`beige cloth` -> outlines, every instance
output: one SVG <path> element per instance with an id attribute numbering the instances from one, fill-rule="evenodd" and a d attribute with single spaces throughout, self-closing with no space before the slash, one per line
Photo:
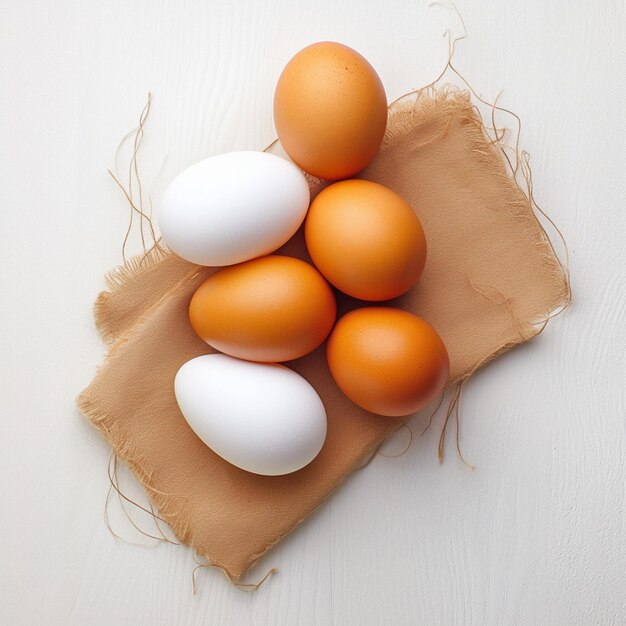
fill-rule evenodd
<path id="1" fill-rule="evenodd" d="M 289 365 L 314 384 L 328 412 L 328 437 L 320 454 L 309 466 L 293 474 L 279 477 L 264 477 L 242 471 L 218 457 L 195 436 L 177 408 L 172 383 L 178 368 L 190 358 L 212 351 L 192 331 L 186 313 L 191 294 L 212 270 L 195 266 L 169 254 L 153 254 L 139 267 L 137 260 L 110 275 L 111 291 L 100 294 L 95 311 L 98 328 L 110 343 L 109 355 L 90 386 L 80 395 L 79 406 L 121 458 L 127 462 L 176 536 L 236 580 L 275 543 L 302 521 L 404 420 L 374 416 L 355 406 L 338 390 L 327 371 L 323 348 Z M 378 158 L 361 176 L 386 185 L 408 200 L 422 220 L 428 241 L 428 260 L 419 285 L 397 300 L 397 305 L 419 314 L 435 326 L 446 343 L 451 359 L 450 383 L 462 380 L 491 358 L 536 334 L 550 313 L 569 302 L 568 280 L 535 216 L 529 200 L 513 181 L 497 146 L 488 140 L 476 111 L 465 93 L 430 89 L 408 95 L 391 106 L 387 135 Z M 280 252 L 307 258 L 301 231 Z M 340 296 L 340 310 L 355 304 Z M 320 183 L 311 181 L 313 193 Z"/>

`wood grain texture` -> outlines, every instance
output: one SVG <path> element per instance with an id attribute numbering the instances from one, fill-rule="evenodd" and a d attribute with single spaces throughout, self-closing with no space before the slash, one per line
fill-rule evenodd
<path id="1" fill-rule="evenodd" d="M 614 625 L 626 623 L 625 566 L 625 364 L 624 137 L 618 122 L 623 114 L 623 5 L 617 1 L 458 2 L 470 37 L 458 45 L 456 64 L 482 96 L 514 109 L 523 119 L 522 146 L 531 152 L 536 196 L 560 226 L 570 246 L 575 304 L 538 338 L 490 364 L 467 384 L 462 401 L 462 444 L 476 471 L 463 467 L 449 444 L 444 465 L 436 463 L 437 423 L 398 460 L 380 458 L 351 478 L 311 519 L 261 561 L 249 577 L 257 580 L 272 566 L 280 572 L 257 593 L 247 594 L 232 587 L 218 571 L 198 571 L 198 595 L 191 595 L 192 553 L 174 546 L 136 547 L 113 539 L 102 520 L 108 449 L 74 407 L 74 397 L 91 379 L 104 350 L 92 323 L 91 304 L 103 284 L 101 274 L 120 261 L 119 245 L 128 219 L 122 199 L 106 174 L 120 138 L 134 125 L 149 90 L 155 95 L 142 160 L 144 176 L 156 199 L 175 173 L 198 159 L 224 150 L 261 148 L 273 139 L 272 94 L 280 70 L 294 52 L 317 39 L 335 39 L 357 48 L 379 71 L 391 100 L 434 79 L 447 55 L 444 30 L 462 31 L 453 11 L 423 2 L 347 2 L 115 0 L 100 3 L 72 0 L 0 1 L 0 267 L 4 267 L 0 314 L 2 472 L 6 482 L 0 525 L 0 622 L 8 624 L 112 624 L 493 625 Z M 113 525 L 122 536 L 147 544 L 129 525 L 114 502 L 111 513 Z M 386 444 L 389 454 L 403 449 L 406 432 Z M 142 497 L 129 475 L 121 479 L 130 496 Z"/>

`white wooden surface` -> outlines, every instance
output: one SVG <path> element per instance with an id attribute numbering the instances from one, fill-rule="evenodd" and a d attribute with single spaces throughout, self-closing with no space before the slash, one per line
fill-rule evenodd
<path id="1" fill-rule="evenodd" d="M 570 249 L 575 304 L 537 340 L 506 355 L 474 376 L 462 400 L 462 445 L 477 471 L 468 471 L 448 445 L 445 464 L 436 463 L 437 425 L 398 460 L 380 458 L 352 478 L 305 524 L 266 557 L 249 575 L 256 581 L 272 566 L 280 572 L 255 594 L 242 593 L 215 570 L 198 571 L 199 593 L 191 595 L 192 553 L 173 546 L 138 547 L 113 539 L 103 521 L 108 449 L 75 409 L 74 398 L 91 378 L 105 351 L 92 323 L 91 308 L 106 269 L 118 263 L 128 213 L 106 172 L 120 138 L 133 126 L 149 90 L 155 95 L 141 164 L 156 197 L 174 174 L 194 161 L 220 151 L 261 148 L 273 138 L 272 99 L 274 83 L 284 63 L 298 48 L 322 38 L 342 41 L 361 51 L 379 71 L 390 100 L 435 78 L 447 54 L 443 31 L 462 32 L 454 11 L 422 2 L 327 1 L 20 0 L 0 1 L 0 304 L 1 474 L 4 479 L 0 517 L 0 623 L 21 625 L 208 624 L 396 625 L 604 625 L 625 623 L 624 321 L 625 317 L 623 70 L 624 15 L 619 0 L 458 1 L 470 36 L 458 46 L 457 64 L 484 97 L 492 99 L 503 89 L 500 104 L 513 108 L 523 119 L 522 145 L 532 154 L 537 197 L 563 230 Z M 125 520 L 116 501 L 111 506 L 112 524 L 123 537 L 148 544 Z M 389 454 L 402 449 L 406 432 L 386 447 Z M 128 493 L 141 496 L 128 475 L 122 481 Z"/>

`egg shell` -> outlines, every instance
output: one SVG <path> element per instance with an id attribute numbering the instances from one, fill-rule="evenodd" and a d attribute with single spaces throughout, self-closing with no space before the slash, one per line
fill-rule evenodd
<path id="1" fill-rule="evenodd" d="M 274 251 L 289 239 L 297 230 L 304 219 L 310 200 L 309 188 L 303 173 L 292 163 L 276 155 L 252 151 L 221 154 L 196 163 L 179 174 L 168 187 L 163 197 L 158 214 L 159 224 L 164 241 L 171 250 L 188 261 L 204 266 L 223 266 L 242 262 Z"/>
<path id="2" fill-rule="evenodd" d="M 389 307 L 365 307 L 348 312 L 337 323 L 327 343 L 327 360 L 332 376 L 339 387 L 353 402 L 371 412 L 388 416 L 408 415 L 421 409 L 437 397 L 445 387 L 449 372 L 449 358 L 445 345 L 434 328 L 423 319 L 405 310 Z"/>
<path id="3" fill-rule="evenodd" d="M 330 332 L 336 317 L 335 295 L 329 285 L 313 266 L 299 259 L 278 255 L 271 255 L 219 270 L 206 280 L 194 293 L 189 306 L 189 317 L 193 328 L 202 339 L 221 352 L 243 359 L 265 362 L 287 361 L 301 357 L 318 347 Z"/>
<path id="4" fill-rule="evenodd" d="M 411 288 L 419 278 L 425 265 L 427 248 L 425 235 L 420 221 L 410 205 L 399 195 L 382 185 L 370 181 L 354 179 L 342 181 L 329 186 L 316 196 L 310 207 L 305 224 L 305 234 L 308 251 L 315 265 L 331 284 L 352 297 L 372 301 L 388 300 L 401 295 Z"/>
<path id="5" fill-rule="evenodd" d="M 291 473 L 305 466 L 315 458 L 323 446 L 327 430 L 326 414 L 322 401 L 313 387 L 302 376 L 280 364 L 262 364 L 239 360 L 226 355 L 215 354 L 199 356 L 185 363 L 179 370 L 175 379 L 175 394 L 180 410 L 191 428 L 202 441 L 217 454 L 233 465 L 253 473 L 272 476 Z"/>
<path id="6" fill-rule="evenodd" d="M 350 47 L 334 42 L 319 42 L 304 48 L 289 61 L 278 80 L 274 98 L 274 117 L 277 133 L 282 146 L 293 161 L 307 172 L 323 179 L 334 180 L 351 177 L 366 167 L 378 152 L 385 133 L 387 118 L 387 104 L 385 91 L 379 76 L 366 59 Z"/>

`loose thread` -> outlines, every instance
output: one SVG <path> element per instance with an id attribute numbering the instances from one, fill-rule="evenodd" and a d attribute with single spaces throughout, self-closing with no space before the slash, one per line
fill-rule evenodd
<path id="1" fill-rule="evenodd" d="M 464 380 L 459 383 L 459 392 L 455 410 L 456 438 L 456 447 L 457 453 L 461 460 L 469 469 L 474 470 L 477 468 L 474 465 L 468 462 L 465 458 L 462 452 L 460 444 L 460 420 L 459 411 L 462 389 L 463 384 Z"/>
<path id="2" fill-rule="evenodd" d="M 385 454 L 378 451 L 374 454 L 381 457 L 389 459 L 396 459 L 401 457 L 407 453 L 411 446 L 413 441 L 413 432 L 409 425 L 405 423 L 399 428 L 403 428 L 409 431 L 409 440 L 403 451 L 398 454 L 392 455 Z"/>
<path id="3" fill-rule="evenodd" d="M 257 591 L 270 577 L 278 572 L 278 568 L 272 568 L 265 574 L 261 580 L 255 583 L 242 583 L 232 581 L 226 572 L 222 567 L 212 564 L 208 562 L 204 563 L 200 562 L 194 553 L 194 560 L 197 564 L 192 571 L 192 591 L 195 596 L 197 593 L 197 571 L 203 569 L 209 569 L 213 568 L 218 569 L 226 576 L 233 585 L 242 591 L 249 592 Z"/>
<path id="4" fill-rule="evenodd" d="M 119 480 L 117 472 L 117 456 L 114 457 L 113 473 L 114 481 L 113 486 L 118 495 L 118 499 L 121 507 L 127 519 L 134 528 L 141 534 L 158 542 L 167 541 L 165 537 L 155 536 L 139 527 L 137 523 L 133 520 L 124 503 L 125 500 L 150 514 L 149 511 L 134 501 L 123 494 L 119 488 Z"/>
<path id="5" fill-rule="evenodd" d="M 422 431 L 420 435 L 421 436 L 423 436 L 431 426 L 433 421 L 433 419 L 436 414 L 439 410 L 443 402 L 444 397 L 445 395 L 445 391 L 441 393 L 440 398 L 436 407 L 430 416 L 428 422 L 426 426 Z"/>
<path id="6" fill-rule="evenodd" d="M 145 254 L 146 248 L 143 227 L 143 221 L 144 217 L 143 210 L 143 192 L 138 170 L 137 157 L 139 149 L 143 141 L 144 135 L 144 127 L 145 121 L 149 113 L 151 105 L 151 95 L 149 92 L 147 102 L 140 115 L 139 125 L 134 137 L 132 157 L 129 164 L 128 177 L 128 188 L 130 197 L 133 198 L 133 172 L 136 178 L 139 196 L 140 224 L 139 230 L 142 244 L 142 248 Z"/>
<path id="7" fill-rule="evenodd" d="M 180 545 L 179 543 L 168 538 L 163 531 L 158 521 L 165 523 L 165 520 L 156 514 L 150 502 L 150 510 L 128 497 L 122 492 L 119 486 L 118 469 L 118 458 L 116 454 L 112 453 L 109 460 L 107 471 L 110 484 L 105 503 L 104 517 L 107 528 L 114 537 L 128 543 L 135 545 L 143 545 L 126 539 L 114 531 L 111 525 L 108 510 L 110 502 L 110 497 L 113 490 L 117 493 L 122 510 L 130 523 L 141 534 L 158 542 L 163 542 L 175 545 Z M 151 515 L 161 536 L 154 535 L 140 528 L 132 518 L 123 502 L 125 501 L 150 515 Z"/>
<path id="8" fill-rule="evenodd" d="M 124 194 L 130 206 L 130 217 L 129 222 L 122 246 L 122 257 L 125 265 L 127 265 L 126 248 L 132 229 L 133 220 L 133 216 L 135 212 L 139 214 L 142 220 L 143 219 L 149 220 L 150 218 L 138 207 L 135 204 L 132 197 L 115 174 L 109 169 L 107 171 L 114 181 Z M 145 243 L 143 246 L 143 252 L 146 252 Z"/>
<path id="9" fill-rule="evenodd" d="M 152 503 L 148 499 L 149 510 L 123 494 L 119 487 L 119 481 L 117 472 L 118 462 L 118 458 L 115 454 L 114 464 L 115 488 L 120 498 L 122 498 L 131 504 L 151 515 L 155 524 L 155 525 L 161 536 L 163 541 L 172 545 L 180 545 L 179 542 L 169 539 L 165 534 L 160 526 L 160 522 L 167 524 L 166 520 L 156 514 Z M 127 516 L 130 519 L 130 515 L 123 506 Z M 138 527 L 130 520 L 133 526 Z"/>
<path id="10" fill-rule="evenodd" d="M 255 583 L 234 583 L 236 587 L 243 591 L 250 592 L 256 591 L 273 575 L 278 572 L 278 568 L 271 568 L 259 582 Z"/>
<path id="11" fill-rule="evenodd" d="M 158 237 L 154 244 L 143 254 L 139 262 L 139 266 L 141 267 L 145 261 L 147 257 L 149 257 L 155 250 L 164 251 L 161 245 L 162 237 Z"/>
<path id="12" fill-rule="evenodd" d="M 139 215 L 139 234 L 141 239 L 143 254 L 142 261 L 155 247 L 160 249 L 160 238 L 157 238 L 152 219 L 152 200 L 150 194 L 148 194 L 150 213 L 146 213 L 144 209 L 144 192 L 138 162 L 138 157 L 145 134 L 144 128 L 151 109 L 152 96 L 149 92 L 147 101 L 140 114 L 138 126 L 125 135 L 118 146 L 115 156 L 115 165 L 116 171 L 120 150 L 127 140 L 133 137 L 133 146 L 132 153 L 128 168 L 128 188 L 121 182 L 119 174 L 114 173 L 111 169 L 107 170 L 109 174 L 123 193 L 129 205 L 129 219 L 122 245 L 122 257 L 124 265 L 127 265 L 126 249 L 132 230 L 135 214 Z M 152 245 L 148 247 L 146 241 L 146 235 L 143 228 L 147 223 L 148 233 L 152 240 Z M 135 200 L 135 187 L 139 195 L 137 203 Z"/>
<path id="13" fill-rule="evenodd" d="M 208 566 L 203 565 L 201 564 L 202 565 L 197 565 L 192 571 L 192 591 L 193 595 L 197 595 L 196 574 L 197 570 Z"/>
<path id="14" fill-rule="evenodd" d="M 128 520 L 135 529 L 143 535 L 159 542 L 167 540 L 163 535 L 163 538 L 153 535 L 142 529 L 134 522 L 124 504 L 124 500 L 134 505 L 149 514 L 155 515 L 144 507 L 126 496 L 122 493 L 119 487 L 119 480 L 117 470 L 117 464 L 118 458 L 116 454 L 112 454 L 108 466 L 108 475 L 110 483 L 110 489 L 113 488 L 117 493 L 121 508 Z M 128 542 L 116 533 L 113 533 L 116 537 Z M 111 460 L 113 463 L 113 470 L 111 473 Z M 135 542 L 131 542 L 137 545 L 142 545 Z M 107 520 L 108 518 L 108 510 L 107 512 Z"/>
<path id="15" fill-rule="evenodd" d="M 261 151 L 266 152 L 267 152 L 271 150 L 277 143 L 278 145 L 279 139 L 277 138 L 270 143 Z"/>
<path id="16" fill-rule="evenodd" d="M 460 425 L 459 408 L 462 388 L 467 379 L 463 379 L 457 383 L 452 399 L 448 407 L 440 436 L 438 448 L 438 459 L 441 464 L 443 461 L 446 432 L 450 418 L 454 413 L 456 426 L 456 447 L 457 453 L 462 462 L 470 469 L 474 470 L 476 467 L 468 462 L 465 458 L 461 450 L 460 441 Z"/>
<path id="17" fill-rule="evenodd" d="M 444 31 L 443 36 L 448 38 L 448 60 L 439 76 L 431 83 L 425 87 L 428 88 L 435 86 L 444 76 L 449 69 L 463 82 L 478 101 L 491 108 L 492 127 L 496 137 L 492 143 L 497 144 L 503 139 L 505 134 L 503 129 L 502 137 L 499 136 L 498 129 L 495 120 L 495 112 L 496 110 L 508 113 L 517 119 L 518 129 L 515 148 L 516 160 L 515 172 L 517 172 L 517 155 L 519 151 L 519 137 L 521 133 L 521 119 L 514 112 L 502 107 L 497 106 L 497 102 L 501 95 L 502 91 L 498 93 L 493 104 L 485 100 L 474 90 L 472 86 L 458 70 L 451 64 L 454 57 L 457 43 L 467 38 L 467 28 L 464 20 L 459 10 L 453 2 L 445 2 L 437 1 L 429 4 L 428 7 L 439 5 L 454 11 L 459 19 L 463 28 L 463 34 L 453 38 L 449 28 Z M 482 121 L 482 115 L 478 109 L 476 109 L 481 119 L 482 126 L 486 129 L 486 127 Z"/>
<path id="18" fill-rule="evenodd" d="M 433 6 L 441 6 L 448 9 L 452 9 L 457 15 L 463 27 L 463 34 L 453 38 L 449 28 L 444 31 L 443 37 L 448 39 L 448 58 L 447 62 L 438 76 L 430 83 L 421 88 L 419 91 L 427 90 L 435 86 L 444 76 L 450 66 L 451 61 L 454 56 L 457 42 L 464 40 L 467 36 L 467 31 L 464 20 L 456 6 L 451 2 L 444 2 L 439 0 L 430 3 L 427 8 L 431 8 Z M 405 96 L 400 96 L 395 102 L 396 102 Z"/>
<path id="19" fill-rule="evenodd" d="M 393 459 L 398 458 L 404 455 L 410 448 L 412 444 L 413 438 L 413 433 L 411 428 L 406 424 L 402 424 L 398 430 L 403 427 L 408 429 L 410 434 L 409 442 L 405 449 L 401 453 L 397 455 L 386 455 L 379 452 L 380 448 L 384 445 L 387 440 L 386 439 L 380 442 L 374 449 L 369 456 L 366 461 L 359 466 L 354 469 L 353 472 L 361 471 L 371 464 L 374 459 L 379 456 L 386 458 Z"/>
<path id="20" fill-rule="evenodd" d="M 448 406 L 445 418 L 440 435 L 439 443 L 438 448 L 438 459 L 441 464 L 443 461 L 443 455 L 447 425 L 454 408 L 454 406 L 457 401 L 459 393 L 459 385 L 458 383 L 453 396 L 453 398 Z"/>
<path id="21" fill-rule="evenodd" d="M 130 542 L 116 533 L 113 529 L 111 525 L 108 513 L 108 508 L 111 495 L 113 488 L 113 484 L 111 480 L 105 501 L 104 509 L 103 513 L 105 525 L 109 531 L 112 536 L 116 539 L 118 539 L 127 543 L 133 543 L 135 542 Z"/>

